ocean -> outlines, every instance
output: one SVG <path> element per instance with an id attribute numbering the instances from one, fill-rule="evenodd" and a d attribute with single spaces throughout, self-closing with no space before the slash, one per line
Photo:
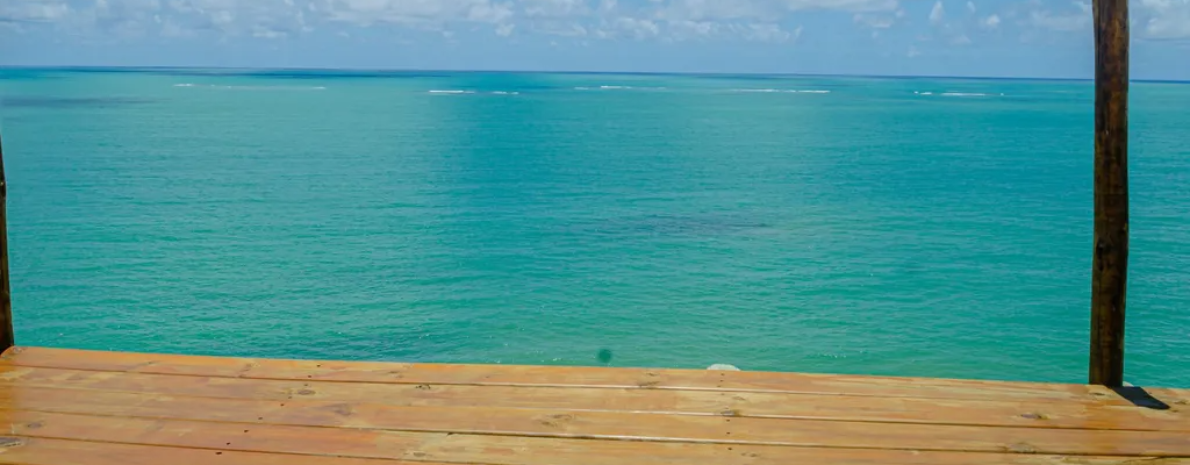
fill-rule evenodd
<path id="1" fill-rule="evenodd" d="M 0 122 L 8 180 L 11 263 L 17 343 L 24 345 L 219 355 L 360 360 L 703 368 L 725 362 L 743 369 L 1070 382 L 1086 381 L 1092 232 L 1092 82 L 1077 81 L 778 76 L 141 69 L 30 69 L 0 68 Z M 1190 386 L 1190 84 L 1137 82 L 1131 90 L 1131 167 L 1132 211 L 1126 379 L 1139 385 Z"/>

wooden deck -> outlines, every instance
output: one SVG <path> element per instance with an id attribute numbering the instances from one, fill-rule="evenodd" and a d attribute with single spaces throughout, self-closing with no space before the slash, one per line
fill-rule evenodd
<path id="1" fill-rule="evenodd" d="M 506 464 L 510 465 L 695 464 L 1163 464 L 1190 464 L 1190 390 L 1148 389 L 1121 393 L 1095 386 L 724 371 L 296 361 L 118 353 L 39 348 L 14 348 L 0 359 L 0 414 L 9 428 L 0 439 L 0 463 L 38 465 L 178 465 L 201 464 L 373 465 Z"/>

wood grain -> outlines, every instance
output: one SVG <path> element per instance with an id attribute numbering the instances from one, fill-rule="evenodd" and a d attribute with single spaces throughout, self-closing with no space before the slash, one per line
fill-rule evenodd
<path id="1" fill-rule="evenodd" d="M 15 345 L 11 297 L 7 225 L 7 186 L 3 158 L 3 144 L 0 140 L 0 351 L 7 350 Z"/>
<path id="2" fill-rule="evenodd" d="M 1009 451 L 1018 449 L 1059 454 L 1144 455 L 1190 455 L 1190 433 L 1183 431 L 1126 431 L 1071 429 L 1047 429 L 910 424 L 891 425 L 882 423 L 675 415 L 555 409 L 517 409 L 486 407 L 401 407 L 393 405 L 315 401 L 256 401 L 148 395 L 99 391 L 81 393 L 67 389 L 38 388 L 19 392 L 0 390 L 0 401 L 11 410 L 94 415 L 119 418 L 176 419 L 200 421 L 377 430 L 673 442 L 965 451 Z"/>
<path id="3" fill-rule="evenodd" d="M 857 464 L 1131 464 L 1135 459 L 1105 456 L 1065 456 L 1034 453 L 1021 446 L 1021 450 L 1010 453 L 976 453 L 810 447 L 794 447 L 590 440 L 456 434 L 417 433 L 263 425 L 239 425 L 227 423 L 130 419 L 112 422 L 110 418 L 76 415 L 61 415 L 19 411 L 2 413 L 13 426 L 13 436 L 29 442 L 11 450 L 35 449 L 36 441 L 68 438 L 96 443 L 126 443 L 132 439 L 141 444 L 203 451 L 214 458 L 214 452 L 235 453 L 272 452 L 296 456 L 359 458 L 395 458 L 411 461 L 508 465 L 602 465 L 628 463 L 645 465 L 662 464 L 779 464 L 802 463 Z M 1159 462 L 1150 459 L 1144 463 L 1186 465 L 1190 460 L 1171 458 Z"/>
<path id="4" fill-rule="evenodd" d="M 559 367 L 435 365 L 248 359 L 13 348 L 0 357 L 0 420 L 8 423 L 8 439 L 0 438 L 0 463 L 58 464 L 215 463 L 274 463 L 373 465 L 383 458 L 403 464 L 556 465 L 766 464 L 813 463 L 846 464 L 1186 464 L 1190 453 L 1190 423 L 1183 390 L 1152 390 L 1170 409 L 1140 408 L 1104 387 L 971 381 L 799 374 Z"/>
<path id="5" fill-rule="evenodd" d="M 573 411 L 613 411 L 686 415 L 863 421 L 902 423 L 925 423 L 1056 428 L 1088 428 L 1118 430 L 1190 430 L 1190 415 L 1181 409 L 1159 410 L 1090 404 L 1043 402 L 1014 402 L 830 396 L 826 395 L 731 392 L 448 385 L 406 385 L 238 379 L 114 372 L 97 372 L 25 367 L 0 367 L 0 391 L 24 402 L 49 402 L 72 395 L 61 390 L 82 389 L 143 394 L 136 399 L 168 399 L 174 396 L 275 401 L 315 407 L 331 404 L 374 409 L 397 407 L 428 409 L 444 407 L 472 407 L 554 409 Z M 192 402 L 209 402 L 202 398 Z"/>
<path id="6" fill-rule="evenodd" d="M 1018 383 L 1010 382 L 787 373 L 625 368 L 482 365 L 440 365 L 370 362 L 279 360 L 130 353 L 18 347 L 3 354 L 0 365 L 201 376 L 258 379 L 306 380 L 398 384 L 435 384 L 493 386 L 531 386 L 674 390 L 698 390 L 744 392 L 800 393 L 856 396 L 1019 401 L 1075 401 L 1094 400 L 1117 405 L 1133 405 L 1105 387 L 1070 384 Z M 1160 390 L 1149 391 L 1159 397 L 1174 394 Z"/>
<path id="7" fill-rule="evenodd" d="M 1121 387 L 1124 380 L 1125 304 L 1129 243 L 1128 140 L 1129 43 L 1129 23 L 1128 0 L 1094 0 L 1093 5 L 1096 68 L 1094 158 L 1094 239 L 1091 306 L 1090 383 Z"/>
<path id="8" fill-rule="evenodd" d="M 432 465 L 445 465 L 426 462 L 417 462 L 383 459 L 369 459 L 246 452 L 112 443 L 21 437 L 0 437 L 0 444 L 12 444 L 7 446 L 0 446 L 0 464 L 11 465 L 184 465 Z"/>

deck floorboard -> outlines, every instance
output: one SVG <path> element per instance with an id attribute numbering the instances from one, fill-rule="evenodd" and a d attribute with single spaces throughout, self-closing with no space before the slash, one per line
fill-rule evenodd
<path id="1" fill-rule="evenodd" d="M 0 438 L 0 464 L 126 465 L 144 463 L 195 463 L 348 465 L 467 464 L 490 465 L 714 464 L 824 463 L 839 464 L 1190 464 L 1190 390 L 1144 389 L 1163 410 L 1143 406 L 1101 386 L 785 373 L 607 368 L 420 364 L 250 359 L 15 347 L 0 357 L 0 415 L 10 427 Z"/>

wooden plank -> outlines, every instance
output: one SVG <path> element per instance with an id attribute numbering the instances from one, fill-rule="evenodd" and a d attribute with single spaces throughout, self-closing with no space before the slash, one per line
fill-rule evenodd
<path id="1" fill-rule="evenodd" d="M 1065 456 L 1035 453 L 1024 443 L 1011 453 L 974 453 L 897 450 L 672 443 L 455 434 L 441 434 L 225 423 L 102 417 L 11 411 L 1 413 L 11 425 L 13 435 L 22 437 L 81 440 L 192 448 L 230 452 L 273 452 L 289 454 L 362 458 L 398 458 L 415 461 L 434 461 L 444 463 L 479 463 L 499 465 L 601 465 L 629 463 L 646 465 L 683 463 L 698 464 L 779 464 L 802 463 L 857 464 L 1122 464 L 1138 463 L 1136 458 L 1096 456 Z M 1150 457 L 1145 463 L 1188 464 L 1190 459 L 1166 459 L 1159 462 Z"/>
<path id="2" fill-rule="evenodd" d="M 1190 456 L 1190 443 L 1185 434 L 1123 431 L 1061 430 L 1041 431 L 1015 428 L 960 427 L 929 425 L 903 425 L 891 430 L 887 425 L 868 423 L 651 416 L 646 418 L 632 414 L 533 412 L 508 412 L 468 409 L 451 409 L 434 413 L 439 419 L 429 419 L 424 411 L 416 411 L 409 419 L 391 420 L 381 415 L 360 414 L 361 420 L 330 425 L 315 421 L 293 424 L 264 423 L 249 417 L 242 419 L 246 430 L 275 432 L 279 429 L 260 429 L 256 426 L 340 426 L 352 429 L 409 432 L 406 436 L 394 435 L 389 438 L 411 437 L 420 440 L 431 433 L 494 434 L 515 436 L 598 439 L 628 439 L 640 441 L 904 450 L 1011 452 L 1086 455 Z M 78 415 L 41 412 L 0 410 L 17 424 L 45 424 L 47 418 L 70 418 Z M 127 421 L 129 417 L 93 417 L 103 421 Z M 490 415 L 480 420 L 473 417 L 478 414 Z M 280 450 L 261 446 L 263 450 Z M 636 420 L 641 424 L 625 424 Z"/>
<path id="3" fill-rule="evenodd" d="M 543 451 L 539 440 L 528 438 L 455 435 L 423 447 L 421 451 L 426 459 L 464 463 L 488 457 L 495 457 L 527 450 L 541 456 L 517 456 L 519 460 L 511 465 L 602 465 L 631 463 L 642 465 L 703 464 L 778 465 L 801 464 L 862 465 L 1140 465 L 1188 465 L 1190 458 L 1134 458 L 1087 456 L 1076 457 L 1033 454 L 1008 454 L 887 450 L 868 450 L 758 446 L 719 446 L 720 450 L 710 450 L 704 445 L 683 445 L 665 444 L 666 449 L 658 450 L 655 443 L 584 441 L 598 446 L 594 447 L 581 441 L 550 440 Z M 689 457 L 698 452 L 699 457 Z"/>
<path id="4" fill-rule="evenodd" d="M 1096 70 L 1094 160 L 1094 238 L 1091 304 L 1092 308 L 1089 382 L 1120 387 L 1123 383 L 1126 285 L 1129 241 L 1128 156 L 1129 25 L 1128 0 L 1093 0 Z"/>
<path id="5" fill-rule="evenodd" d="M 1159 411 L 1129 407 L 1041 402 L 1032 403 L 901 398 L 847 397 L 823 395 L 663 390 L 444 385 L 410 385 L 214 378 L 117 372 L 99 372 L 23 367 L 0 367 L 0 389 L 87 389 L 178 396 L 193 396 L 253 400 L 304 401 L 413 407 L 481 407 L 643 412 L 719 416 L 955 424 L 1060 428 L 1149 429 L 1190 430 L 1190 416 L 1182 409 Z M 22 393 L 22 399 L 33 399 Z"/>
<path id="6" fill-rule="evenodd" d="M 731 393 L 721 392 L 634 389 L 616 389 L 454 385 L 345 383 L 313 381 L 200 377 L 117 372 L 98 372 L 41 368 L 0 366 L 0 385 L 37 386 L 210 397 L 275 400 L 299 399 L 345 402 L 369 402 L 413 406 L 481 406 L 539 408 L 565 407 L 582 410 L 623 410 L 649 412 L 668 412 L 711 415 L 718 414 L 731 407 Z M 772 394 L 739 393 L 744 397 L 754 399 Z M 790 395 L 778 395 L 777 401 Z"/>
<path id="7" fill-rule="evenodd" d="M 440 435 L 426 434 L 396 434 L 358 429 L 308 428 L 273 425 L 241 424 L 58 414 L 38 412 L 0 410 L 0 416 L 9 426 L 9 435 L 20 436 L 195 448 L 217 451 L 273 452 L 324 456 L 399 459 L 408 451 Z"/>
<path id="8" fill-rule="evenodd" d="M 208 465 L 215 463 L 222 465 L 436 465 L 428 462 L 413 462 L 397 460 L 332 457 L 231 451 L 79 441 L 55 439 L 15 437 L 0 437 L 0 464 L 11 465 L 163 465 Z"/>
<path id="9" fill-rule="evenodd" d="M 311 401 L 262 401 L 158 396 L 100 391 L 77 391 L 40 388 L 19 393 L 0 394 L 0 404 L 11 410 L 127 417 L 380 430 L 581 438 L 626 439 L 646 441 L 931 450 L 1000 451 L 1021 449 L 1058 454 L 1136 455 L 1190 455 L 1190 435 L 1183 431 L 1170 432 L 1016 428 L 910 424 L 891 425 L 882 423 L 772 419 L 582 411 L 559 409 L 527 409 L 448 407 L 401 407 L 389 405 Z"/>
<path id="10" fill-rule="evenodd" d="M 17 347 L 5 353 L 0 364 L 17 366 L 260 379 L 289 379 L 400 384 L 434 384 L 500 386 L 533 386 L 659 389 L 803 393 L 861 396 L 986 400 L 1056 401 L 1095 400 L 1118 405 L 1133 405 L 1105 387 L 1067 384 L 1012 383 L 989 381 L 904 378 L 759 372 L 617 368 L 484 365 L 445 365 L 361 362 L 284 360 L 209 357 Z M 1169 403 L 1177 391 L 1149 390 Z"/>

